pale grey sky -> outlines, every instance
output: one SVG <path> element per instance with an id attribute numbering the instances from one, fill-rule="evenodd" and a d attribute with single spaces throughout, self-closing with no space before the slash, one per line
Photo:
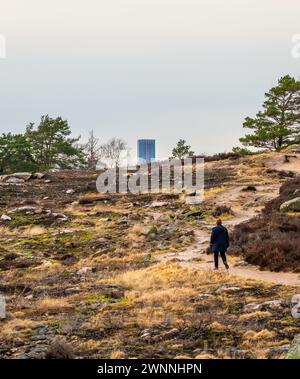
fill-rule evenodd
<path id="1" fill-rule="evenodd" d="M 158 155 L 164 157 L 169 156 L 171 148 L 180 137 L 186 139 L 197 153 L 209 153 L 229 150 L 238 143 L 238 138 L 243 135 L 242 124 L 244 117 L 255 114 L 261 105 L 264 92 L 274 85 L 279 77 L 288 73 L 299 78 L 300 59 L 293 59 L 291 54 L 293 34 L 300 34 L 300 2 L 296 0 L 71 0 L 0 0 L 0 33 L 6 37 L 7 58 L 0 61 L 0 132 L 22 132 L 29 121 L 37 121 L 42 114 L 59 115 L 69 120 L 74 135 L 81 134 L 84 140 L 91 128 L 103 141 L 115 136 L 124 138 L 135 152 L 137 138 L 156 138 Z"/>

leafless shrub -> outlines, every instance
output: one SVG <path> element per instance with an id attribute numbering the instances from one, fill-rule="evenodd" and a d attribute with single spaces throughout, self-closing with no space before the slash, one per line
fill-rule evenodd
<path id="1" fill-rule="evenodd" d="M 64 338 L 60 337 L 56 337 L 52 342 L 47 351 L 46 352 L 46 356 L 45 354 L 46 359 L 74 359 L 75 355 L 72 347 L 68 344 Z"/>
<path id="2" fill-rule="evenodd" d="M 291 271 L 300 272 L 300 217 L 280 213 L 279 208 L 282 203 L 293 198 L 295 190 L 299 188 L 300 182 L 299 177 L 284 184 L 281 188 L 279 197 L 267 204 L 261 216 L 236 226 L 232 236 L 232 245 L 231 250 L 233 254 L 242 254 L 245 258 L 247 262 L 276 271 Z"/>
<path id="3" fill-rule="evenodd" d="M 218 217 L 222 215 L 223 214 L 233 214 L 231 207 L 224 205 L 220 205 L 222 206 L 217 206 L 213 212 L 214 213 L 212 213 L 214 217 Z"/>

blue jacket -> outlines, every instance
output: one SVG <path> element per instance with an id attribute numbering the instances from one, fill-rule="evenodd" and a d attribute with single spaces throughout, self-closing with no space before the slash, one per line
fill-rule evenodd
<path id="1" fill-rule="evenodd" d="M 229 235 L 227 230 L 224 226 L 220 225 L 218 225 L 212 229 L 211 240 L 210 239 L 211 248 L 213 252 L 226 252 L 229 246 Z"/>

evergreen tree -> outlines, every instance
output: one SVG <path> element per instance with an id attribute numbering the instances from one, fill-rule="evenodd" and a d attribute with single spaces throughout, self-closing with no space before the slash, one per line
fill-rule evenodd
<path id="1" fill-rule="evenodd" d="M 81 137 L 75 138 L 70 138 L 71 131 L 67 121 L 62 119 L 61 117 L 51 118 L 47 115 L 41 117 L 39 125 L 35 128 L 35 124 L 31 123 L 27 126 L 25 135 L 32 147 L 33 157 L 41 169 L 46 170 L 54 167 L 65 168 L 73 168 L 84 163 L 84 156 L 82 148 L 77 143 Z"/>
<path id="2" fill-rule="evenodd" d="M 265 148 L 271 150 L 278 150 L 287 145 L 300 142 L 300 82 L 288 75 L 281 78 L 276 87 L 271 88 L 269 92 L 265 94 L 266 99 L 263 105 L 263 110 L 258 112 L 255 118 L 246 117 L 243 127 L 253 130 L 253 134 L 248 134 L 239 140 L 246 146 L 253 146 L 259 148 Z"/>
<path id="3" fill-rule="evenodd" d="M 192 157 L 194 154 L 193 150 L 192 152 L 191 150 L 191 146 L 187 145 L 185 140 L 181 139 L 180 139 L 175 146 L 172 151 L 172 158 L 175 158 L 182 159 L 186 157 Z"/>
<path id="4" fill-rule="evenodd" d="M 7 134 L 2 134 L 0 137 L 0 171 L 5 174 L 10 173 L 24 171 L 34 171 L 39 167 L 34 160 L 32 153 L 32 148 L 30 144 L 24 135 L 20 134 L 13 135 L 9 133 Z"/>

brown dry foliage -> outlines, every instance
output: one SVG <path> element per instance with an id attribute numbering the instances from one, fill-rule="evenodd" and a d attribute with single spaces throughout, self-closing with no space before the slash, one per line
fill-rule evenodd
<path id="1" fill-rule="evenodd" d="M 236 226 L 232 238 L 232 245 L 231 250 L 233 254 L 243 255 L 248 263 L 254 264 L 275 271 L 289 271 L 300 272 L 300 214 L 291 215 L 279 212 L 280 205 L 284 202 L 294 198 L 296 189 L 300 189 L 300 177 L 284 183 L 280 191 L 280 196 L 267 204 L 261 216 Z"/>

